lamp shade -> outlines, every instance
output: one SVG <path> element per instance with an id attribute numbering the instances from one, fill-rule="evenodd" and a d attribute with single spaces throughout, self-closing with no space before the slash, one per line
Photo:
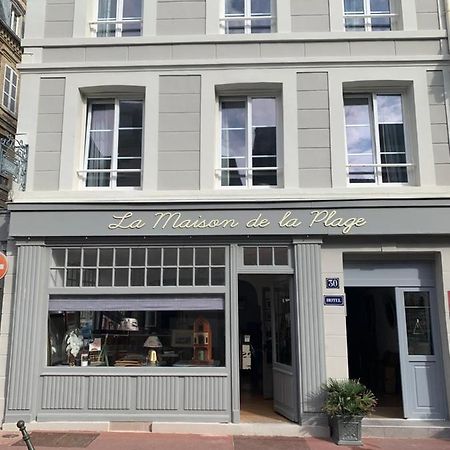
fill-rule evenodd
<path id="1" fill-rule="evenodd" d="M 143 346 L 149 348 L 157 348 L 162 347 L 161 341 L 160 340 L 158 336 L 154 335 L 149 335 L 145 342 Z"/>

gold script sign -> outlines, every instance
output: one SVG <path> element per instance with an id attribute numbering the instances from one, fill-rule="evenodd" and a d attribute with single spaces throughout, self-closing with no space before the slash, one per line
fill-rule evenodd
<path id="1" fill-rule="evenodd" d="M 241 224 L 237 218 L 230 217 L 214 218 L 206 218 L 200 215 L 194 218 L 186 216 L 186 213 L 177 211 L 173 212 L 162 211 L 154 213 L 154 220 L 148 225 L 143 218 L 136 218 L 132 212 L 127 212 L 119 214 L 113 216 L 114 221 L 108 225 L 108 229 L 113 230 L 139 230 L 145 227 L 149 227 L 153 230 L 179 229 L 183 230 L 198 229 L 233 229 L 241 225 L 246 230 L 267 228 L 274 223 L 281 229 L 298 229 L 301 227 L 310 228 L 320 226 L 327 228 L 336 228 L 341 230 L 342 234 L 348 234 L 355 228 L 364 227 L 367 223 L 366 219 L 362 217 L 344 217 L 338 214 L 337 210 L 314 210 L 309 212 L 309 218 L 306 222 L 298 217 L 293 211 L 288 210 L 281 214 L 278 220 L 272 221 L 261 213 L 250 219 L 245 221 Z"/>

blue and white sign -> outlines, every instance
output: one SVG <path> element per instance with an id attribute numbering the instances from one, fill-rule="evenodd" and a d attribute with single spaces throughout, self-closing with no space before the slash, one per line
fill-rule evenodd
<path id="1" fill-rule="evenodd" d="M 344 302 L 345 296 L 343 295 L 338 295 L 334 296 L 324 296 L 324 305 L 330 306 L 344 306 Z"/>
<path id="2" fill-rule="evenodd" d="M 340 287 L 340 279 L 336 277 L 337 278 L 326 278 L 326 288 L 329 289 L 339 289 Z"/>

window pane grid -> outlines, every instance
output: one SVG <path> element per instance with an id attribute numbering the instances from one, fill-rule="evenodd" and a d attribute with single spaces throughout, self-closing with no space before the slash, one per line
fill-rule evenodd
<path id="1" fill-rule="evenodd" d="M 251 0 L 242 0 L 239 2 L 232 0 L 225 0 L 225 15 L 220 22 L 223 29 L 226 34 L 241 34 L 264 33 L 271 33 L 274 27 L 275 20 L 272 14 L 271 0 L 255 3 Z"/>
<path id="2" fill-rule="evenodd" d="M 111 248 L 92 248 L 79 248 L 53 249 L 53 259 L 50 271 L 50 282 L 53 287 L 110 287 L 185 286 L 225 286 L 225 270 L 226 266 L 225 247 L 157 247 L 129 248 L 125 247 Z"/>
<path id="3" fill-rule="evenodd" d="M 247 246 L 243 248 L 243 266 L 269 266 L 273 267 L 280 266 L 290 266 L 290 253 L 288 247 L 280 246 L 269 246 L 253 247 Z"/>
<path id="4" fill-rule="evenodd" d="M 91 28 L 94 34 L 98 37 L 111 37 L 140 36 L 142 33 L 142 0 L 135 0 L 127 3 L 127 0 L 118 0 L 114 3 L 109 0 L 98 0 L 98 6 L 97 21 L 91 23 Z"/>
<path id="5" fill-rule="evenodd" d="M 393 21 L 397 15 L 392 13 L 391 8 L 390 1 L 388 0 L 372 2 L 371 0 L 362 0 L 358 1 L 348 0 L 344 0 L 344 19 L 345 29 L 348 31 L 388 31 L 392 30 Z"/>

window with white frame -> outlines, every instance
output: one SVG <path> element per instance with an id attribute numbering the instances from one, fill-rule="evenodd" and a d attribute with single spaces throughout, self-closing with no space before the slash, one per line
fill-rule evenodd
<path id="1" fill-rule="evenodd" d="M 393 21 L 396 16 L 392 11 L 391 0 L 344 0 L 344 15 L 345 29 L 348 31 L 389 31 L 393 29 Z"/>
<path id="2" fill-rule="evenodd" d="M 272 9 L 272 4 L 274 0 L 225 0 L 225 14 L 222 20 L 222 28 L 226 34 L 241 34 L 264 33 L 272 33 L 274 26 L 274 19 Z"/>
<path id="3" fill-rule="evenodd" d="M 344 96 L 347 157 L 347 171 L 349 183 L 384 184 L 390 183 L 405 184 L 410 180 L 409 171 L 412 165 L 409 161 L 406 145 L 405 133 L 404 110 L 402 95 L 397 93 L 370 93 L 368 94 L 353 94 Z"/>
<path id="4" fill-rule="evenodd" d="M 93 31 L 97 37 L 115 37 L 140 36 L 142 33 L 142 0 L 98 0 L 97 21 L 91 23 Z"/>
<path id="5" fill-rule="evenodd" d="M 220 179 L 221 186 L 238 186 L 242 187 L 263 186 L 277 186 L 278 182 L 277 115 L 277 97 L 248 96 L 247 97 L 225 98 L 220 98 L 221 128 L 221 158 Z"/>
<path id="6" fill-rule="evenodd" d="M 23 14 L 13 5 L 11 6 L 10 23 L 10 27 L 17 36 L 22 37 L 23 37 Z"/>
<path id="7" fill-rule="evenodd" d="M 18 75 L 10 66 L 6 65 L 5 68 L 4 82 L 3 95 L 3 106 L 13 113 L 17 112 L 16 111 L 16 107 L 17 91 Z"/>
<path id="8" fill-rule="evenodd" d="M 141 175 L 143 128 L 143 101 L 131 99 L 117 99 L 105 99 L 93 100 L 88 103 L 88 110 L 85 159 L 85 170 L 82 171 L 85 176 L 85 187 L 141 187 Z"/>

